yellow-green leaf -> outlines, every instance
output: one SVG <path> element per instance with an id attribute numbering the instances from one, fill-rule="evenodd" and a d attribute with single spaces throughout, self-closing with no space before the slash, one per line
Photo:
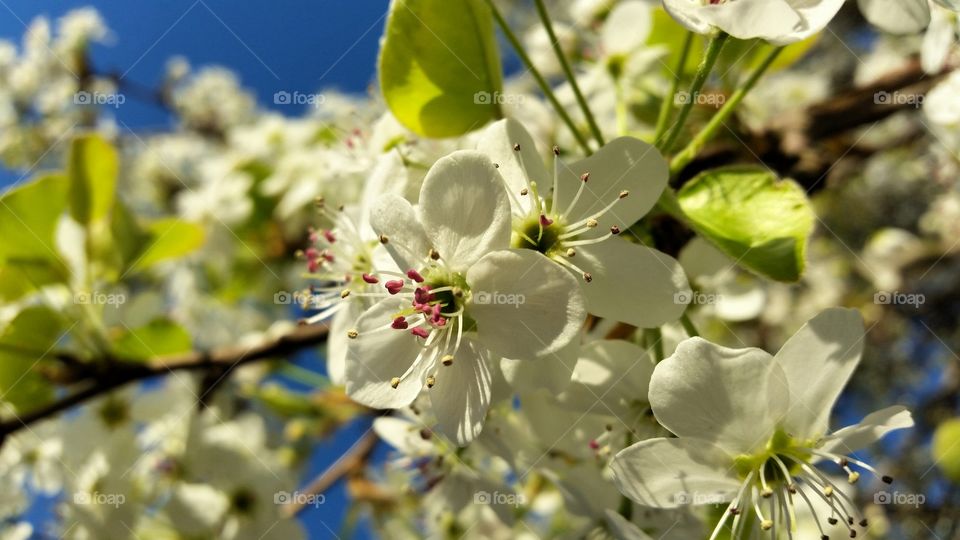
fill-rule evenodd
<path id="1" fill-rule="evenodd" d="M 678 194 L 678 202 L 693 228 L 702 236 L 747 269 L 775 280 L 789 282 L 798 280 L 804 270 L 806 242 L 813 230 L 815 217 L 807 196 L 800 186 L 789 180 L 780 180 L 769 170 L 754 166 L 734 166 L 704 172 L 683 187 Z"/>
<path id="2" fill-rule="evenodd" d="M 78 223 L 85 224 L 104 218 L 112 207 L 114 202 L 118 170 L 118 154 L 111 144 L 98 135 L 91 134 L 79 137 L 73 140 L 68 159 L 68 173 L 70 180 L 70 214 Z"/>
<path id="3" fill-rule="evenodd" d="M 949 479 L 955 482 L 960 482 L 960 418 L 956 418 L 944 422 L 938 426 L 934 434 L 932 448 L 933 460 Z"/>
<path id="4" fill-rule="evenodd" d="M 129 360 L 146 360 L 154 357 L 182 353 L 190 351 L 192 347 L 192 340 L 190 335 L 183 327 L 172 321 L 165 319 L 157 319 L 144 326 L 126 331 L 114 341 L 114 352 L 119 358 Z"/>
<path id="5" fill-rule="evenodd" d="M 23 310 L 0 333 L 0 400 L 13 406 L 19 411 L 30 410 L 50 400 L 53 395 L 53 389 L 49 382 L 37 369 L 49 356 L 50 350 L 60 338 L 63 332 L 63 321 L 51 310 L 45 307 L 35 306 Z"/>
<path id="6" fill-rule="evenodd" d="M 499 98 L 502 86 L 502 70 L 496 45 L 492 16 L 484 0 L 392 0 L 379 58 L 379 73 L 380 85 L 387 105 L 399 121 L 413 132 L 435 138 L 458 136 L 481 127 L 489 121 L 500 116 Z"/>
<path id="7" fill-rule="evenodd" d="M 36 260 L 58 260 L 54 237 L 58 221 L 66 206 L 66 180 L 63 176 L 54 174 L 36 178 L 6 192 L 0 199 L 0 261 L 17 259 Z"/>
<path id="8" fill-rule="evenodd" d="M 133 270 L 142 270 L 159 262 L 184 256 L 199 248 L 203 244 L 205 237 L 204 231 L 200 225 L 173 218 L 165 218 L 150 223 L 146 228 L 149 238 L 139 257 L 133 265 Z"/>

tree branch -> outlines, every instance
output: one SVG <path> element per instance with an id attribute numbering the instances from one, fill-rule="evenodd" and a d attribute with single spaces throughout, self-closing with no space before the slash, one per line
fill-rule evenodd
<path id="1" fill-rule="evenodd" d="M 261 360 L 285 357 L 302 349 L 322 343 L 326 340 L 329 330 L 327 326 L 316 325 L 312 326 L 299 326 L 290 332 L 254 345 L 225 347 L 206 352 L 194 351 L 185 354 L 156 357 L 141 363 L 112 363 L 109 371 L 87 378 L 86 386 L 45 406 L 0 423 L 0 447 L 9 435 L 32 424 L 54 416 L 91 399 L 127 384 L 179 371 L 197 371 L 216 370 L 225 375 L 239 366 Z"/>

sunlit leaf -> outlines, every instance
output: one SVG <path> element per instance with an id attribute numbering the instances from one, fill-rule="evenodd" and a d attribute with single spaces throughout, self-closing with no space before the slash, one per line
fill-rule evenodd
<path id="1" fill-rule="evenodd" d="M 129 360 L 146 359 L 161 356 L 187 352 L 191 350 L 192 344 L 191 336 L 183 327 L 172 321 L 165 319 L 157 319 L 142 327 L 127 330 L 114 341 L 114 352 L 118 357 Z"/>
<path id="2" fill-rule="evenodd" d="M 815 216 L 804 190 L 791 180 L 780 180 L 767 169 L 750 166 L 737 166 L 706 171 L 684 186 L 678 194 L 678 202 L 696 231 L 742 266 L 761 275 L 780 281 L 797 281 L 803 272 L 806 242 L 813 229 Z"/>
<path id="3" fill-rule="evenodd" d="M 98 135 L 84 135 L 73 140 L 68 159 L 68 175 L 70 182 L 70 214 L 78 223 L 85 224 L 104 218 L 112 207 L 114 202 L 118 170 L 118 154 L 111 144 Z"/>
<path id="4" fill-rule="evenodd" d="M 498 102 L 502 85 L 502 73 L 495 38 L 491 13 L 483 0 L 393 0 L 379 57 L 379 75 L 382 91 L 388 106 L 399 121 L 415 133 L 434 138 L 457 136 L 479 128 L 501 114 Z"/>

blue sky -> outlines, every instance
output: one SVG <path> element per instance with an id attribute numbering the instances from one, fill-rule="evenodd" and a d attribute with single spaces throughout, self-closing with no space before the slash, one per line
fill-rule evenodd
<path id="1" fill-rule="evenodd" d="M 243 85 L 252 90 L 263 107 L 274 108 L 273 94 L 281 90 L 306 93 L 328 87 L 363 94 L 374 80 L 378 41 L 384 25 L 388 0 L 276 0 L 269 2 L 226 0 L 169 0 L 157 1 L 115 0 L 92 2 L 69 0 L 0 0 L 0 38 L 19 42 L 27 24 L 40 14 L 55 19 L 74 8 L 91 5 L 97 8 L 113 32 L 111 45 L 96 46 L 91 54 L 97 71 L 125 74 L 123 78 L 148 87 L 159 81 L 168 58 L 181 54 L 194 66 L 217 65 L 228 67 L 238 75 Z M 338 530 L 348 503 L 342 482 L 327 493 L 327 504 L 304 512 L 302 519 L 311 532 L 310 538 L 326 538 Z M 130 99 L 114 113 L 118 120 L 134 129 L 162 129 L 171 127 L 171 120 L 162 109 Z M 322 442 L 304 480 L 323 470 L 360 436 L 369 424 L 362 422 L 348 428 L 335 439 Z M 0 188 L 17 180 L 24 171 L 0 170 Z M 52 518 L 47 505 L 33 513 L 37 522 Z M 292 107 L 281 107 L 284 114 L 297 113 Z"/>

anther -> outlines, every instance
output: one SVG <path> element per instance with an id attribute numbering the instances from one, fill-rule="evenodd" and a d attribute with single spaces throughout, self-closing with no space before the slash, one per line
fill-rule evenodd
<path id="1" fill-rule="evenodd" d="M 431 375 L 432 376 L 428 376 L 426 380 L 426 384 L 428 388 L 431 388 L 435 385 L 436 381 L 435 377 Z"/>
<path id="2" fill-rule="evenodd" d="M 587 219 L 586 226 L 590 228 L 594 228 L 598 226 L 598 221 L 595 219 Z"/>
<path id="3" fill-rule="evenodd" d="M 764 498 L 770 498 L 773 494 L 773 490 L 768 487 L 764 488 L 763 488 L 761 492 L 761 496 Z"/>
<path id="4" fill-rule="evenodd" d="M 541 214 L 539 218 L 539 222 L 542 227 L 547 227 L 553 224 L 555 222 L 551 219 L 550 219 L 545 215 Z"/>
<path id="5" fill-rule="evenodd" d="M 582 182 L 586 182 L 588 181 L 590 177 L 590 173 L 588 172 L 584 172 L 584 173 L 579 176 L 581 177 L 579 177 Z"/>
<path id="6" fill-rule="evenodd" d="M 621 231 L 620 227 L 616 225 L 610 227 L 610 230 L 611 234 L 615 235 L 619 235 Z"/>
<path id="7" fill-rule="evenodd" d="M 403 316 L 397 316 L 393 321 L 390 326 L 394 329 L 401 329 L 399 330 L 408 329 L 409 325 L 406 320 Z"/>
<path id="8" fill-rule="evenodd" d="M 389 242 L 389 238 L 385 235 L 381 234 L 380 236 L 379 234 L 379 242 L 382 244 L 386 244 Z"/>
<path id="9" fill-rule="evenodd" d="M 558 146 L 554 145 L 552 150 L 555 156 L 559 156 L 560 154 L 560 150 Z"/>
<path id="10" fill-rule="evenodd" d="M 352 330 L 348 330 L 347 334 L 348 338 L 352 339 L 356 339 L 359 335 L 357 330 L 355 329 L 350 329 Z"/>
<path id="11" fill-rule="evenodd" d="M 364 273 L 363 275 L 362 273 L 362 278 L 366 283 L 371 284 L 375 284 L 379 282 L 379 279 L 376 277 L 366 273 Z"/>
<path id="12" fill-rule="evenodd" d="M 397 389 L 401 381 L 399 377 L 393 377 L 390 383 L 392 388 Z"/>
<path id="13" fill-rule="evenodd" d="M 848 476 L 848 481 L 850 484 L 854 484 L 858 481 L 860 477 L 860 473 L 855 471 L 852 471 Z"/>
<path id="14" fill-rule="evenodd" d="M 454 359 L 453 355 L 447 354 L 442 357 L 441 361 L 444 366 L 451 366 L 453 363 Z"/>
<path id="15" fill-rule="evenodd" d="M 342 291 L 340 295 L 341 299 L 345 299 L 346 298 L 350 295 L 350 291 L 347 289 L 346 289 Z"/>
<path id="16" fill-rule="evenodd" d="M 888 485 L 893 483 L 894 479 L 890 476 L 885 475 L 881 477 L 881 480 Z"/>
<path id="17" fill-rule="evenodd" d="M 416 327 L 411 329 L 411 334 L 426 339 L 429 335 L 428 331 L 425 329 L 421 327 Z"/>
<path id="18" fill-rule="evenodd" d="M 515 151 L 520 151 L 521 148 L 519 144 L 514 144 L 513 149 Z"/>
<path id="19" fill-rule="evenodd" d="M 629 191 L 628 190 L 624 190 L 620 192 L 618 196 L 619 199 L 623 199 L 627 197 L 629 195 Z"/>
<path id="20" fill-rule="evenodd" d="M 865 518 L 863 518 L 859 523 L 860 526 L 863 527 L 867 527 L 868 525 L 868 520 Z"/>
<path id="21" fill-rule="evenodd" d="M 773 525 L 773 521 L 768 519 L 761 521 L 761 528 L 766 531 L 772 529 Z"/>
<path id="22" fill-rule="evenodd" d="M 521 197 L 522 196 L 526 196 L 529 192 L 530 191 L 526 188 L 522 188 L 520 192 Z"/>
<path id="23" fill-rule="evenodd" d="M 566 256 L 569 257 L 574 257 L 576 254 L 576 250 L 573 248 L 568 248 L 566 251 Z"/>
<path id="24" fill-rule="evenodd" d="M 583 275 L 583 279 L 588 283 L 592 282 L 593 278 L 591 273 L 587 272 L 584 272 Z"/>
<path id="25" fill-rule="evenodd" d="M 411 269 L 406 272 L 407 277 L 416 282 L 420 283 L 424 282 L 424 279 L 420 273 L 413 269 Z"/>
<path id="26" fill-rule="evenodd" d="M 429 257 L 433 260 L 438 260 L 440 259 L 440 255 L 438 251 L 431 247 L 428 253 Z"/>
<path id="27" fill-rule="evenodd" d="M 827 520 L 830 525 L 836 525 L 838 522 L 837 518 L 831 517 L 827 519 Z"/>
<path id="28" fill-rule="evenodd" d="M 401 280 L 390 280 L 385 283 L 385 288 L 388 290 L 389 294 L 394 295 L 400 292 L 404 286 L 404 282 Z"/>

